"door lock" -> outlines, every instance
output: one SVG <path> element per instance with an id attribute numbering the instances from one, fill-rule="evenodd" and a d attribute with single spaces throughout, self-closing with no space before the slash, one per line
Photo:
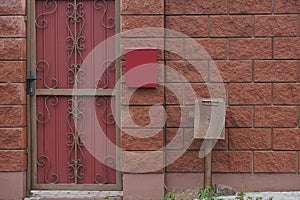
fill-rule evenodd
<path id="1" fill-rule="evenodd" d="M 36 78 L 34 77 L 34 73 L 31 71 L 29 75 L 29 77 L 26 82 L 27 90 L 27 95 L 33 96 L 35 92 L 35 85 L 34 81 L 39 80 L 41 80 L 41 78 Z"/>

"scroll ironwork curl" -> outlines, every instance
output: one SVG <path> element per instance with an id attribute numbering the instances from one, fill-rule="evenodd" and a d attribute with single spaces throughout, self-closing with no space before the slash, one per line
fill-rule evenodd
<path id="1" fill-rule="evenodd" d="M 46 0 L 44 4 L 45 8 L 47 9 L 51 9 L 50 11 L 39 14 L 36 18 L 35 23 L 37 28 L 41 28 L 42 29 L 47 27 L 48 23 L 48 21 L 42 17 L 46 17 L 45 16 L 53 14 L 57 9 L 57 2 L 54 0 Z"/>
<path id="2" fill-rule="evenodd" d="M 108 10 L 108 4 L 106 0 L 94 0 L 94 8 L 97 10 L 101 10 L 103 8 L 103 12 L 101 18 L 102 16 L 101 22 L 103 27 L 109 29 L 114 27 L 115 25 L 115 19 L 112 17 L 107 17 L 106 19 L 106 17 Z M 102 7 L 102 3 L 105 6 L 103 7 Z"/>
<path id="3" fill-rule="evenodd" d="M 54 96 L 47 96 L 46 98 L 45 96 L 44 103 L 44 107 L 46 110 L 46 114 L 42 112 L 39 112 L 37 115 L 37 122 L 41 124 L 45 124 L 49 121 L 51 117 L 51 113 L 49 109 L 49 105 L 48 104 L 52 105 L 50 106 L 55 106 L 57 105 L 59 101 L 58 97 Z"/>
<path id="4" fill-rule="evenodd" d="M 40 167 L 46 167 L 44 175 L 44 181 L 49 184 L 54 184 L 58 182 L 58 175 L 56 173 L 52 173 L 51 175 L 52 181 L 49 181 L 48 176 L 49 176 L 49 172 L 51 165 L 51 163 L 49 157 L 48 157 L 44 155 L 43 155 L 41 156 L 40 156 L 37 162 L 37 166 Z"/>

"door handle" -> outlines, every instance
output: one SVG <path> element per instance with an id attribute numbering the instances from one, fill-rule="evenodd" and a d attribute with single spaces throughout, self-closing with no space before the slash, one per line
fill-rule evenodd
<path id="1" fill-rule="evenodd" d="M 35 93 L 35 85 L 34 81 L 39 80 L 41 80 L 41 78 L 36 78 L 34 77 L 34 73 L 31 71 L 29 75 L 29 77 L 26 82 L 27 90 L 27 95 L 33 96 Z"/>

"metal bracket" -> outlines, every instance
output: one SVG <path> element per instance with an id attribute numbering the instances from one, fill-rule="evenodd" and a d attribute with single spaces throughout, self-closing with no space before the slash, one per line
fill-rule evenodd
<path id="1" fill-rule="evenodd" d="M 27 90 L 27 95 L 33 96 L 35 93 L 35 86 L 34 81 L 38 80 L 42 80 L 40 78 L 36 78 L 34 77 L 34 73 L 31 71 L 29 75 L 29 77 L 26 82 Z"/>

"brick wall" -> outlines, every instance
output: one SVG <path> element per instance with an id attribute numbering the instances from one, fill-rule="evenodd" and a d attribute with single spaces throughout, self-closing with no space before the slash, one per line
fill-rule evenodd
<path id="1" fill-rule="evenodd" d="M 25 15 L 25 0 L 0 0 L 0 80 L 0 158 L 0 172 L 20 172 L 26 170 L 26 155 L 25 151 L 26 145 L 26 74 L 26 26 L 24 17 Z"/>
<path id="2" fill-rule="evenodd" d="M 227 93 L 226 140 L 217 142 L 213 154 L 213 172 L 226 173 L 238 172 L 247 173 L 299 173 L 299 117 L 300 89 L 299 84 L 300 32 L 300 0 L 211 0 L 207 1 L 193 0 L 169 0 L 135 1 L 123 0 L 121 6 L 121 31 L 139 27 L 164 27 L 182 32 L 192 37 L 208 51 L 212 59 L 193 60 L 193 62 L 200 62 L 204 69 L 200 76 L 194 72 L 187 60 L 173 54 L 167 53 L 159 57 L 160 62 L 185 75 L 186 81 L 190 82 L 198 97 L 207 97 L 207 92 L 204 83 L 216 84 L 215 73 L 209 66 L 214 62 L 222 76 Z M 165 172 L 169 173 L 196 172 L 203 172 L 203 160 L 198 158 L 198 153 L 202 140 L 193 140 L 193 102 L 183 80 L 173 76 L 162 70 L 162 84 L 155 90 L 137 90 L 131 100 L 131 113 L 136 123 L 141 125 L 149 123 L 149 116 L 145 113 L 151 104 L 163 105 L 166 110 L 165 144 L 172 140 L 178 131 L 176 141 L 166 151 L 165 157 L 167 161 L 180 153 L 184 153 L 179 159 L 166 167 Z M 121 142 L 125 149 L 142 151 L 156 149 L 161 146 L 162 133 L 161 132 L 151 139 L 134 139 L 123 134 Z M 181 91 L 182 95 L 178 98 L 163 86 Z M 180 112 L 181 108 L 184 112 L 185 123 L 179 127 Z M 174 38 L 166 38 L 165 44 L 179 45 Z M 193 58 L 188 50 L 183 48 L 182 51 Z M 161 42 L 158 36 L 151 41 Z"/>

